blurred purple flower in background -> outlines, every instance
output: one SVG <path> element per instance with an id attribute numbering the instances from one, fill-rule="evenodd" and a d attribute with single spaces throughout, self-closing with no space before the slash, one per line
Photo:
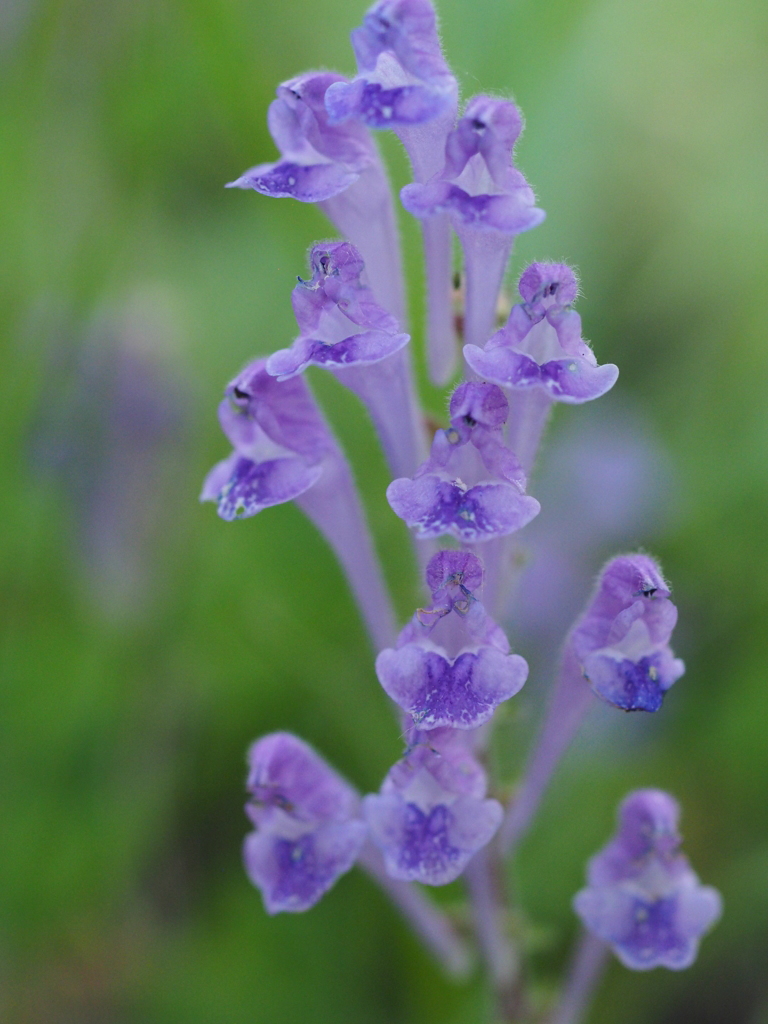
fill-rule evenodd
<path id="1" fill-rule="evenodd" d="M 174 350 L 179 326 L 167 295 L 154 288 L 136 292 L 122 307 L 103 308 L 84 332 L 81 342 L 53 348 L 52 360 L 58 385 L 53 395 L 48 394 L 35 431 L 33 445 L 34 459 L 44 472 L 58 479 L 69 500 L 77 550 L 96 605 L 110 616 L 140 613 L 159 581 L 158 546 L 171 522 L 173 497 L 178 485 L 190 423 L 185 391 L 188 387 L 185 369 Z"/>
<path id="2" fill-rule="evenodd" d="M 660 966 L 680 970 L 690 966 L 695 959 L 700 939 L 721 915 L 722 903 L 718 890 L 702 885 L 683 854 L 678 852 L 681 838 L 677 830 L 679 807 L 670 796 L 660 790 L 639 790 L 629 795 L 619 808 L 619 827 L 615 838 L 589 862 L 588 886 L 575 895 L 574 907 L 588 929 L 609 945 L 625 965 L 638 971 Z"/>

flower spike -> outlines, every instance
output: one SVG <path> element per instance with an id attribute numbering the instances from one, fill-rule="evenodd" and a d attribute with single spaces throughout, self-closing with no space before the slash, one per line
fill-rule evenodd
<path id="1" fill-rule="evenodd" d="M 588 929 L 609 945 L 624 965 L 634 970 L 646 970 L 660 966 L 675 970 L 685 969 L 695 961 L 700 938 L 719 918 L 722 908 L 721 896 L 714 888 L 702 885 L 683 854 L 677 852 L 681 841 L 677 828 L 680 807 L 669 795 L 659 790 L 648 789 L 632 792 L 619 808 L 619 826 L 615 837 L 589 862 L 587 887 L 574 897 L 574 908 Z"/>

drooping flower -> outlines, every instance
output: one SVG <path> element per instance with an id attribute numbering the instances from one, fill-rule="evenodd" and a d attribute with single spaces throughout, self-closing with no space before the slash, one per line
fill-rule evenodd
<path id="1" fill-rule="evenodd" d="M 349 465 L 304 380 L 300 376 L 281 382 L 267 372 L 265 358 L 250 363 L 228 386 L 218 411 L 221 426 L 234 449 L 230 456 L 212 468 L 203 485 L 201 501 L 216 501 L 220 517 L 229 521 L 255 515 L 267 507 L 295 500 L 326 538 L 339 559 L 362 610 L 377 649 L 387 645 L 394 634 L 394 618 Z"/>
<path id="2" fill-rule="evenodd" d="M 498 705 L 518 693 L 527 678 L 528 666 L 522 657 L 512 654 L 505 634 L 485 611 L 472 591 L 482 584 L 482 565 L 477 557 L 467 552 L 443 551 L 432 557 L 427 568 L 427 582 L 434 585 L 432 606 L 418 611 L 402 631 L 395 647 L 383 650 L 376 659 L 376 672 L 383 689 L 408 714 L 419 729 L 429 730 L 444 727 L 473 729 L 489 721 Z"/>
<path id="3" fill-rule="evenodd" d="M 474 381 L 461 384 L 453 394 L 450 406 L 450 427 L 435 434 L 429 459 L 421 465 L 413 477 L 394 480 L 387 489 L 387 498 L 395 513 L 416 531 L 417 537 L 426 538 L 450 534 L 465 543 L 488 541 L 519 530 L 538 514 L 540 507 L 538 501 L 524 493 L 525 477 L 516 455 L 504 444 L 502 429 L 508 413 L 508 403 L 502 391 L 495 385 Z"/>
<path id="4" fill-rule="evenodd" d="M 304 371 L 311 364 L 322 366 L 330 370 L 365 403 L 374 422 L 393 473 L 412 472 L 421 459 L 424 446 L 423 430 L 419 419 L 409 365 L 403 350 L 411 336 L 401 332 L 395 318 L 377 303 L 371 290 L 363 283 L 364 263 L 357 249 L 347 241 L 316 243 L 309 255 L 312 275 L 309 281 L 299 281 L 292 294 L 293 308 L 301 333 L 291 347 L 274 353 L 266 362 L 266 372 L 283 382 Z"/>
<path id="5" fill-rule="evenodd" d="M 266 360 L 260 359 L 250 364 L 227 386 L 224 399 L 219 405 L 219 418 L 223 431 L 234 447 L 232 454 L 214 467 L 204 484 L 201 500 L 216 500 L 220 517 L 229 521 L 254 515 L 268 507 L 295 499 L 315 484 L 322 477 L 324 460 L 336 458 L 338 449 L 328 427 L 304 382 L 297 380 L 279 384 L 266 371 Z"/>
<path id="6" fill-rule="evenodd" d="M 351 36 L 360 74 L 350 83 L 336 82 L 327 89 L 326 102 L 331 124 L 358 118 L 374 129 L 390 128 L 398 136 L 409 156 L 416 182 L 426 182 L 443 167 L 446 139 L 455 122 L 459 87 L 442 54 L 434 9 L 429 0 L 381 0 L 369 9 L 362 24 Z M 444 384 L 452 373 L 457 351 L 451 300 L 452 261 L 450 220 L 447 215 L 439 215 L 422 224 L 427 292 L 428 357 L 431 376 L 435 383 Z"/>
<path id="7" fill-rule="evenodd" d="M 567 645 L 582 674 L 597 695 L 622 710 L 658 711 L 662 705 L 664 694 L 684 672 L 684 663 L 674 656 L 668 643 L 677 620 L 677 609 L 670 599 L 670 591 L 656 562 L 647 555 L 635 554 L 616 557 L 609 562 L 601 572 L 593 598 L 572 632 Z"/>
<path id="8" fill-rule="evenodd" d="M 246 870 L 251 880 L 261 891 L 267 912 L 273 914 L 283 911 L 303 911 L 314 905 L 341 875 L 352 867 L 365 840 L 366 827 L 360 816 L 360 800 L 355 791 L 308 745 L 289 733 L 277 732 L 261 738 L 250 748 L 247 787 L 251 797 L 245 809 L 256 829 L 245 838 L 243 855 Z"/>
<path id="9" fill-rule="evenodd" d="M 277 97 L 271 104 L 268 113 L 268 128 L 281 154 L 280 161 L 256 165 L 226 187 L 251 188 L 265 195 L 281 198 L 288 197 L 311 203 L 326 200 L 338 194 L 355 182 L 366 169 L 379 160 L 371 136 L 360 122 L 351 120 L 342 125 L 329 123 L 325 103 L 325 94 L 330 84 L 347 81 L 343 76 L 333 72 L 306 72 L 283 83 L 276 89 Z"/>
<path id="10" fill-rule="evenodd" d="M 405 208 L 418 218 L 425 219 L 448 213 L 464 250 L 465 282 L 464 338 L 467 343 L 483 345 L 492 333 L 499 290 L 515 236 L 540 224 L 546 215 L 536 207 L 534 193 L 522 174 L 513 164 L 513 149 L 522 128 L 522 118 L 515 103 L 479 94 L 468 101 L 464 114 L 446 140 L 444 168 L 427 182 L 407 185 L 401 190 L 401 199 Z"/>
<path id="11" fill-rule="evenodd" d="M 564 647 L 560 669 L 538 737 L 529 756 L 524 776 L 500 831 L 500 845 L 507 854 L 529 828 L 552 774 L 577 732 L 596 695 L 621 710 L 657 712 L 662 706 L 665 693 L 684 672 L 684 662 L 675 658 L 668 644 L 678 616 L 658 564 L 648 555 L 632 554 L 615 557 L 603 568 L 590 601 L 569 634 Z"/>
<path id="12" fill-rule="evenodd" d="M 633 970 L 647 970 L 660 965 L 677 971 L 689 967 L 696 958 L 700 938 L 720 917 L 722 905 L 720 894 L 714 888 L 702 885 L 685 856 L 678 851 L 681 839 L 677 829 L 679 806 L 669 795 L 659 790 L 648 789 L 632 792 L 620 805 L 618 834 L 588 864 L 588 886 L 576 895 L 573 906 L 588 930 L 610 945 L 621 962 Z"/>
<path id="13" fill-rule="evenodd" d="M 358 119 L 348 119 L 342 124 L 330 123 L 325 104 L 326 90 L 335 83 L 347 83 L 347 78 L 334 72 L 306 72 L 281 84 L 269 109 L 268 126 L 282 157 L 279 161 L 253 167 L 226 187 L 249 188 L 271 197 L 290 197 L 303 202 L 317 203 L 340 232 L 360 250 L 367 266 L 370 283 L 379 301 L 403 323 L 405 315 L 401 257 L 393 203 L 387 175 L 369 130 Z"/>
<path id="14" fill-rule="evenodd" d="M 389 772 L 379 794 L 371 794 L 363 798 L 364 812 L 372 839 L 382 850 L 387 870 L 392 877 L 435 885 L 447 884 L 462 872 L 473 855 L 490 841 L 501 820 L 502 808 L 496 800 L 486 798 L 486 775 L 466 747 L 461 733 L 451 729 L 440 729 L 427 733 L 417 733 L 408 752 Z"/>

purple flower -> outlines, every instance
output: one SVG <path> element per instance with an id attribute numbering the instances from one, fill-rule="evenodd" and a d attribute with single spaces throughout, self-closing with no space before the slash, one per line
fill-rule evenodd
<path id="1" fill-rule="evenodd" d="M 377 676 L 386 693 L 409 714 L 418 728 L 429 730 L 447 726 L 459 729 L 473 729 L 490 720 L 497 706 L 520 691 L 527 677 L 528 667 L 522 656 L 510 654 L 508 639 L 475 597 L 470 586 L 479 587 L 483 581 L 480 560 L 468 552 L 443 551 L 432 557 L 427 568 L 427 583 L 440 584 L 433 591 L 433 603 L 428 609 L 420 609 L 399 636 L 396 647 L 383 650 L 376 660 Z"/>
<path id="2" fill-rule="evenodd" d="M 598 366 L 593 352 L 582 338 L 580 316 L 568 306 L 577 295 L 577 283 L 573 272 L 563 264 L 532 263 L 524 272 L 518 285 L 524 302 L 513 307 L 507 325 L 491 337 L 483 349 L 473 345 L 464 346 L 465 357 L 471 369 L 483 378 L 513 389 L 541 388 L 550 400 L 576 404 L 594 399 L 609 391 L 618 377 L 618 368 L 612 364 Z"/>
<path id="3" fill-rule="evenodd" d="M 333 72 L 308 72 L 281 84 L 277 90 L 277 99 L 269 106 L 268 123 L 270 132 L 281 154 L 279 162 L 257 165 L 226 187 L 249 188 L 272 197 L 289 197 L 312 203 L 329 199 L 343 191 L 356 181 L 367 168 L 378 162 L 378 153 L 368 132 L 360 122 L 350 121 L 342 125 L 330 125 L 325 106 L 326 91 L 332 83 L 348 81 L 343 76 Z"/>
<path id="4" fill-rule="evenodd" d="M 281 384 L 266 372 L 266 360 L 260 359 L 250 364 L 228 385 L 219 408 L 220 424 L 235 450 L 229 457 L 216 465 L 205 480 L 200 500 L 217 501 L 219 516 L 229 521 L 254 515 L 267 507 L 295 499 L 317 483 L 323 472 L 324 462 L 337 455 L 338 449 L 322 416 L 304 381 L 297 379 Z"/>
<path id="5" fill-rule="evenodd" d="M 480 95 L 468 101 L 464 115 L 447 137 L 445 149 L 445 167 L 426 182 L 407 185 L 401 191 L 401 199 L 406 209 L 421 220 L 448 213 L 460 239 L 464 253 L 465 281 L 464 337 L 467 342 L 480 345 L 486 342 L 494 327 L 498 295 L 514 237 L 538 225 L 545 217 L 544 212 L 536 207 L 534 193 L 519 170 L 513 166 L 513 148 L 522 128 L 522 118 L 515 103 Z"/>
<path id="6" fill-rule="evenodd" d="M 317 243 L 310 251 L 311 280 L 305 282 L 300 280 L 292 295 L 293 308 L 301 333 L 291 347 L 274 353 L 266 362 L 267 372 L 281 381 L 288 380 L 312 364 L 325 367 L 335 373 L 341 382 L 355 392 L 368 408 L 393 473 L 413 472 L 422 457 L 424 440 L 407 358 L 401 351 L 408 342 L 410 335 L 400 332 L 397 320 L 377 303 L 371 290 L 363 284 L 364 263 L 357 249 L 347 241 Z"/>
<path id="7" fill-rule="evenodd" d="M 416 531 L 418 537 L 427 538 L 449 533 L 465 543 L 477 543 L 506 535 L 522 528 L 538 514 L 540 507 L 537 501 L 524 493 L 525 476 L 515 454 L 504 445 L 502 430 L 508 411 L 508 403 L 502 391 L 496 386 L 481 382 L 468 382 L 459 386 L 452 397 L 450 407 L 451 427 L 436 432 L 429 460 L 421 465 L 413 477 L 394 480 L 387 490 L 387 498 L 395 513 Z"/>
<path id="8" fill-rule="evenodd" d="M 355 365 L 369 365 L 393 355 L 408 343 L 410 336 L 400 332 L 396 319 L 376 303 L 372 291 L 361 283 L 364 264 L 359 252 L 349 242 L 325 242 L 316 244 L 310 252 L 311 279 L 307 282 L 300 280 L 292 295 L 293 308 L 301 333 L 291 347 L 274 353 L 266 362 L 267 372 L 281 381 L 291 378 L 312 364 L 338 370 Z"/>
<path id="9" fill-rule="evenodd" d="M 387 871 L 394 878 L 419 881 L 431 885 L 447 884 L 461 873 L 472 856 L 490 841 L 502 818 L 502 808 L 496 800 L 485 799 L 486 781 L 484 772 L 465 746 L 462 734 L 450 729 L 442 729 L 424 734 L 417 734 L 415 744 L 389 772 L 379 794 L 364 797 L 363 806 L 372 839 L 382 850 Z"/>
<path id="10" fill-rule="evenodd" d="M 427 183 L 406 185 L 401 191 L 403 206 L 416 217 L 425 218 L 444 212 L 450 213 L 459 233 L 464 226 L 513 236 L 534 227 L 544 219 L 544 212 L 535 208 L 534 193 L 521 173 L 512 163 L 513 148 L 522 128 L 522 118 L 515 103 L 480 95 L 468 101 L 464 115 L 446 140 L 444 170 Z"/>
<path id="11" fill-rule="evenodd" d="M 251 881 L 261 890 L 267 912 L 273 914 L 282 911 L 303 911 L 314 905 L 336 880 L 354 864 L 366 837 L 366 827 L 360 816 L 360 801 L 354 790 L 308 745 L 289 733 L 273 733 L 257 741 L 250 749 L 247 787 L 252 797 L 245 809 L 256 828 L 244 840 L 244 865 Z"/>
<path id="12" fill-rule="evenodd" d="M 352 32 L 351 39 L 360 73 L 351 83 L 335 82 L 325 96 L 332 125 L 357 117 L 370 127 L 378 129 L 401 125 L 408 126 L 435 119 L 455 105 L 457 92 L 455 80 L 443 58 L 438 37 L 435 12 L 429 0 L 381 0 L 369 9 L 361 26 Z"/>
<path id="13" fill-rule="evenodd" d="M 647 555 L 635 554 L 615 557 L 602 570 L 592 599 L 570 635 L 566 650 L 597 695 L 622 710 L 658 711 L 662 705 L 664 694 L 684 672 L 684 663 L 674 656 L 668 643 L 677 620 L 677 609 L 669 599 L 670 592 L 655 561 Z"/>
<path id="14" fill-rule="evenodd" d="M 588 929 L 609 945 L 625 966 L 635 970 L 646 970 L 660 965 L 677 971 L 689 967 L 696 958 L 700 938 L 720 917 L 722 906 L 720 894 L 714 888 L 702 885 L 683 854 L 677 852 L 681 841 L 677 828 L 680 807 L 669 795 L 659 790 L 648 789 L 633 792 L 623 802 L 619 810 L 619 826 L 616 836 L 588 864 L 588 887 L 576 894 L 574 908 Z"/>
<path id="15" fill-rule="evenodd" d="M 317 526 L 334 550 L 348 578 L 377 649 L 390 643 L 394 632 L 394 620 L 351 471 L 305 381 L 300 376 L 281 382 L 267 372 L 265 359 L 259 359 L 248 365 L 228 386 L 219 409 L 220 424 L 235 449 L 229 457 L 216 465 L 206 477 L 200 499 L 217 503 L 219 516 L 229 521 L 254 515 L 267 507 L 294 500 Z"/>

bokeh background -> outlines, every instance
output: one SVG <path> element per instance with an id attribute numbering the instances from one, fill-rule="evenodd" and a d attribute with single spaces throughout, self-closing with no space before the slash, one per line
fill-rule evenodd
<path id="1" fill-rule="evenodd" d="M 296 6 L 243 0 L 5 0 L 0 8 L 0 200 L 2 681 L 0 691 L 0 1018 L 12 1024 L 347 1024 L 474 1024 L 483 1019 L 483 986 L 446 982 L 372 884 L 354 870 L 311 913 L 268 919 L 240 867 L 244 753 L 251 739 L 273 728 L 295 729 L 364 790 L 375 789 L 401 748 L 359 621 L 335 562 L 311 527 L 291 505 L 230 526 L 196 500 L 203 474 L 228 451 L 214 415 L 222 387 L 248 358 L 287 345 L 294 333 L 288 296 L 309 244 L 330 231 L 313 207 L 223 189 L 223 184 L 274 153 L 264 117 L 276 83 L 309 66 L 354 70 L 346 35 L 362 14 L 362 0 Z M 624 716 L 599 707 L 568 757 L 510 876 L 522 907 L 516 921 L 541 998 L 552 989 L 576 931 L 570 898 L 582 882 L 584 860 L 608 837 L 617 800 L 633 786 L 661 785 L 682 799 L 687 851 L 704 880 L 722 889 L 727 912 L 690 972 L 633 974 L 613 962 L 590 1015 L 590 1024 L 764 1024 L 768 1019 L 768 288 L 768 7 L 758 0 L 441 0 L 444 45 L 465 91 L 512 92 L 528 118 L 517 156 L 549 218 L 518 244 L 513 270 L 531 258 L 568 259 L 584 282 L 579 308 L 600 360 L 620 364 L 619 385 L 601 405 L 558 412 L 533 489 L 546 506 L 528 548 L 540 553 L 510 629 L 533 668 L 531 682 L 500 724 L 496 754 L 509 773 L 519 764 L 539 711 L 558 637 L 605 556 L 640 544 L 661 557 L 681 612 L 675 645 L 689 667 L 657 717 Z M 355 401 L 319 372 L 312 379 L 354 462 L 400 613 L 409 615 L 417 592 L 405 532 L 382 498 L 387 478 L 373 435 Z M 402 215 L 417 351 L 421 349 L 419 233 Z M 408 180 L 403 154 L 381 139 L 397 185 Z M 461 918 L 463 893 L 457 883 L 440 895 Z M 443 415 L 444 397 L 424 386 L 428 408 Z"/>

